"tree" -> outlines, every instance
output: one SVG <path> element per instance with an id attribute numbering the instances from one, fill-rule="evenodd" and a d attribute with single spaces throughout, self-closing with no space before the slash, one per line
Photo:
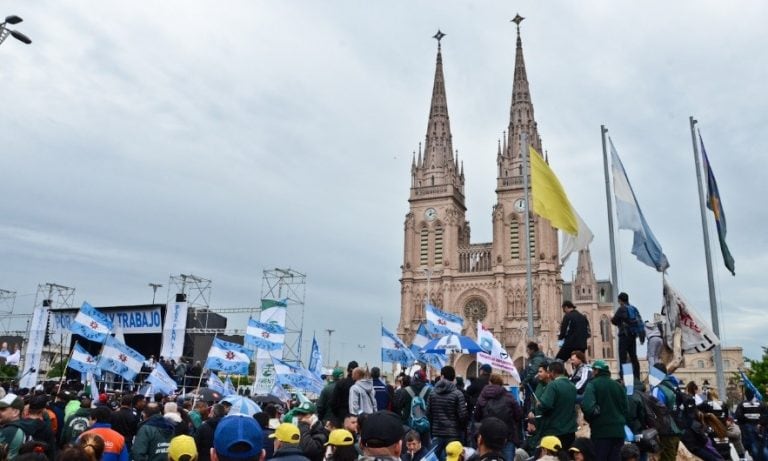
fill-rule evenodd
<path id="1" fill-rule="evenodd" d="M 749 363 L 750 367 L 745 373 L 755 386 L 761 393 L 765 393 L 766 385 L 768 382 L 768 347 L 763 346 L 763 357 L 759 360 L 755 360 L 747 358 L 745 360 Z"/>

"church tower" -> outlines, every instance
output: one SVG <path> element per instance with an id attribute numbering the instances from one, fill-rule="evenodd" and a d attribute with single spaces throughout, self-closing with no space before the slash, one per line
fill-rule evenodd
<path id="1" fill-rule="evenodd" d="M 514 19 L 518 26 L 512 98 L 507 132 L 496 153 L 498 169 L 496 189 L 497 200 L 492 212 L 493 242 L 470 243 L 470 225 L 465 218 L 464 179 L 463 168 L 453 148 L 447 105 L 441 43 L 444 34 L 439 31 L 435 37 L 438 41 L 437 58 L 425 144 L 413 155 L 409 207 L 404 226 L 404 257 L 401 282 L 401 316 L 397 333 L 408 343 L 425 318 L 424 307 L 428 300 L 439 309 L 464 316 L 464 335 L 476 336 L 476 321 L 482 321 L 519 361 L 525 347 L 515 349 L 527 340 L 526 262 L 530 251 L 532 267 L 534 321 L 535 339 L 546 354 L 554 356 L 561 317 L 562 288 L 556 230 L 545 220 L 526 213 L 523 162 L 527 156 L 521 155 L 520 138 L 525 133 L 530 144 L 539 152 L 543 152 L 532 105 L 519 28 L 522 17 Z M 458 359 L 455 364 L 460 374 L 474 375 L 474 357 L 466 356 Z M 530 225 L 529 245 L 525 241 L 525 224 Z"/>

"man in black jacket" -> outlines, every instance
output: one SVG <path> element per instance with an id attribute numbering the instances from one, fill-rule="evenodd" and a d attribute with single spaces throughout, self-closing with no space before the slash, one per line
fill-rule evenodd
<path id="1" fill-rule="evenodd" d="M 352 376 L 352 370 L 358 367 L 358 363 L 354 360 L 349 362 L 347 369 L 347 377 L 338 381 L 333 390 L 333 393 L 331 397 L 331 410 L 337 422 L 341 422 L 350 413 L 349 408 L 349 395 L 350 389 L 355 382 Z"/>
<path id="2" fill-rule="evenodd" d="M 587 344 L 590 334 L 590 329 L 588 320 L 586 316 L 577 311 L 575 306 L 571 301 L 567 300 L 563 302 L 562 307 L 564 314 L 558 338 L 561 342 L 561 347 L 555 358 L 567 363 L 573 351 L 578 351 L 585 352 L 587 349 Z"/>
<path id="3" fill-rule="evenodd" d="M 427 414 L 430 423 L 432 434 L 436 442 L 435 455 L 440 459 L 445 459 L 445 446 L 453 440 L 463 442 L 463 435 L 468 423 L 468 415 L 466 401 L 461 391 L 457 389 L 454 383 L 455 377 L 455 369 L 451 366 L 446 366 L 441 369 L 441 378 L 429 396 Z"/>
<path id="4" fill-rule="evenodd" d="M 130 453 L 130 451 L 133 439 L 137 431 L 138 419 L 131 407 L 133 396 L 128 394 L 122 396 L 121 401 L 121 407 L 111 415 L 111 422 L 112 429 L 123 435 L 127 447 Z"/>
<path id="5" fill-rule="evenodd" d="M 195 441 L 198 452 L 198 461 L 210 461 L 210 450 L 213 446 L 214 436 L 217 427 L 222 418 L 227 414 L 222 404 L 214 404 L 211 408 L 211 412 L 209 418 L 204 421 L 200 426 L 195 436 Z"/>
<path id="6" fill-rule="evenodd" d="M 268 437 L 274 440 L 274 453 L 271 459 L 278 459 L 282 461 L 309 461 L 309 458 L 307 458 L 299 447 L 299 442 L 301 437 L 299 428 L 293 424 L 287 423 L 282 423 L 277 428 L 274 433 Z"/>

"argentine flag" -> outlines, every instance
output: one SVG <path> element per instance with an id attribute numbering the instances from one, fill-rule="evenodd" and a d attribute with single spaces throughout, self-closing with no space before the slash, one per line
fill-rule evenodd
<path id="1" fill-rule="evenodd" d="M 96 360 L 81 346 L 76 342 L 70 359 L 67 366 L 82 373 L 88 373 L 93 371 L 96 367 Z"/>
<path id="2" fill-rule="evenodd" d="M 381 358 L 382 362 L 400 363 L 401 364 L 406 365 L 413 362 L 415 358 L 413 354 L 399 338 L 382 326 L 381 331 Z"/>
<path id="3" fill-rule="evenodd" d="M 460 336 L 462 332 L 464 319 L 458 315 L 445 312 L 430 304 L 425 307 L 426 309 L 427 328 L 432 334 L 445 335 L 454 333 Z"/>
<path id="4" fill-rule="evenodd" d="M 162 366 L 156 366 L 148 376 L 146 381 L 152 384 L 154 391 L 163 393 L 169 395 L 175 392 L 178 387 L 176 382 L 166 372 Z"/>
<path id="5" fill-rule="evenodd" d="M 258 321 L 253 319 L 249 319 L 245 337 L 246 344 L 256 349 L 260 349 L 270 351 L 279 350 L 283 347 L 285 339 L 285 328 L 277 323 L 270 323 Z"/>
<path id="6" fill-rule="evenodd" d="M 83 302 L 80 310 L 70 325 L 70 330 L 74 333 L 79 335 L 91 341 L 102 342 L 112 333 L 113 323 L 106 314 L 98 311 L 87 302 Z"/>
<path id="7" fill-rule="evenodd" d="M 252 351 L 238 344 L 225 341 L 215 337 L 204 366 L 210 370 L 223 371 L 227 373 L 231 373 L 247 375 L 250 362 L 250 358 L 253 354 Z"/>
<path id="8" fill-rule="evenodd" d="M 121 376 L 127 380 L 132 381 L 141 369 L 146 358 L 138 352 L 126 345 L 111 336 L 107 336 L 107 338 L 98 361 L 97 366 L 104 371 L 112 372 Z"/>

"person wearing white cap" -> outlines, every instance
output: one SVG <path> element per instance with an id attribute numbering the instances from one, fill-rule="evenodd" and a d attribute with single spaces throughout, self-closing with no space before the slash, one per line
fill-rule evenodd
<path id="1" fill-rule="evenodd" d="M 0 401 L 0 443 L 4 444 L 8 444 L 8 460 L 14 459 L 18 454 L 19 449 L 25 439 L 24 432 L 20 424 L 20 418 L 21 412 L 24 408 L 24 403 L 22 399 L 13 393 L 8 393 Z"/>

